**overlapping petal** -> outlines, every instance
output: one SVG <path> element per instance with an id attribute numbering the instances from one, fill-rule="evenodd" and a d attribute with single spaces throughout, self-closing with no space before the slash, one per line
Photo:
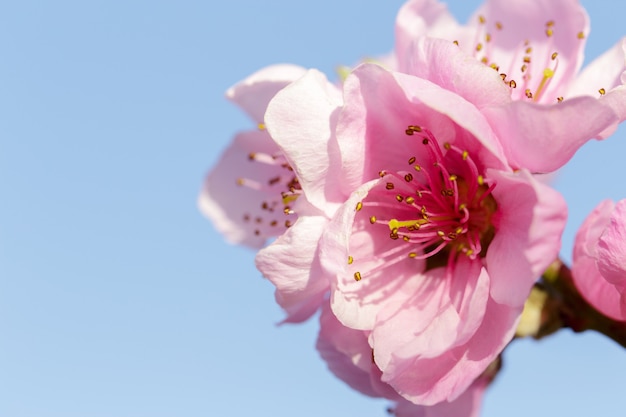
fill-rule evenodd
<path id="1" fill-rule="evenodd" d="M 605 315 L 615 320 L 626 321 L 626 256 L 624 252 L 624 234 L 626 230 L 626 200 L 622 200 L 616 204 L 609 200 L 603 200 L 587 217 L 576 234 L 573 256 L 572 275 L 575 284 L 581 294 L 592 306 Z"/>

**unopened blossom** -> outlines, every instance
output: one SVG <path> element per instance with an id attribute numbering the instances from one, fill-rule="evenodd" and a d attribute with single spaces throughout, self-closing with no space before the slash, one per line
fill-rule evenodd
<path id="1" fill-rule="evenodd" d="M 399 11 L 396 27 L 396 70 L 424 78 L 458 93 L 479 107 L 497 133 L 510 139 L 504 150 L 511 165 L 529 169 L 534 172 L 551 172 L 566 163 L 580 146 L 592 138 L 604 139 L 613 132 L 618 122 L 626 118 L 626 89 L 625 85 L 626 37 L 580 72 L 584 57 L 584 47 L 589 31 L 589 18 L 577 0 L 488 0 L 474 14 L 466 26 L 459 25 L 443 4 L 435 0 L 410 0 Z"/>
<path id="2" fill-rule="evenodd" d="M 455 400 L 451 402 L 446 401 L 430 406 L 424 406 L 413 404 L 402 397 L 390 386 L 381 380 L 382 373 L 373 360 L 373 353 L 368 341 L 369 332 L 351 329 L 346 327 L 339 322 L 330 309 L 328 304 L 324 304 L 320 317 L 320 329 L 316 345 L 320 354 L 333 374 L 354 389 L 365 395 L 376 398 L 386 398 L 394 403 L 389 410 L 394 416 L 401 417 L 475 417 L 479 415 L 483 394 L 493 376 L 489 373 L 482 375 L 462 394 Z"/>
<path id="3" fill-rule="evenodd" d="M 626 199 L 614 204 L 611 200 L 605 200 L 594 209 L 583 223 L 576 235 L 573 256 L 572 274 L 575 284 L 584 298 L 595 308 L 603 314 L 615 320 L 626 322 Z"/>

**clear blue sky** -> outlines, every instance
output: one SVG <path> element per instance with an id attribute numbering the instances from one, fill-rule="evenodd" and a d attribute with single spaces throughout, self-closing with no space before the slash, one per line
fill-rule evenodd
<path id="1" fill-rule="evenodd" d="M 218 2 L 200 1 L 22 0 L 1 2 L 0 8 L 0 417 L 173 417 L 182 416 L 383 417 L 385 402 L 371 400 L 349 390 L 328 372 L 313 348 L 317 326 L 315 319 L 303 326 L 274 326 L 283 316 L 273 301 L 273 289 L 253 267 L 253 252 L 227 245 L 196 209 L 196 197 L 203 178 L 236 131 L 250 127 L 247 117 L 222 97 L 228 87 L 264 65 L 286 61 L 320 69 L 332 77 L 336 66 L 389 51 L 393 44 L 393 20 L 402 1 L 319 0 L 314 2 L 238 0 Z M 506 352 L 505 369 L 486 397 L 483 417 L 517 416 L 624 417 L 626 353 L 612 342 L 595 335 L 574 335 L 567 331 L 546 341 L 518 341 Z M 564 257 L 569 257 L 573 234 L 588 212 L 603 198 L 626 198 L 623 171 L 626 131 L 623 127 L 611 140 L 586 145 L 555 182 L 570 203 L 571 219 L 565 236 Z M 587 54 L 592 59 L 623 36 L 624 7 L 617 1 L 583 1 L 593 19 Z M 456 0 L 449 7 L 463 21 L 479 2 Z"/>

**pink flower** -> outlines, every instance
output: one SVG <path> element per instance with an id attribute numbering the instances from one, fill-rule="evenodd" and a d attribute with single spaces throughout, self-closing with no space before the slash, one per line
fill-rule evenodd
<path id="1" fill-rule="evenodd" d="M 626 67 L 626 38 L 580 72 L 589 24 L 586 12 L 576 0 L 541 0 L 530 2 L 523 0 L 487 0 L 466 26 L 459 25 L 442 4 L 434 0 L 409 0 L 398 13 L 396 29 L 396 64 L 399 71 L 425 78 L 461 95 L 479 107 L 499 136 L 509 138 L 503 149 L 513 167 L 524 167 L 534 172 L 547 172 L 555 170 L 567 162 L 580 146 L 591 138 L 606 138 L 626 116 Z"/>
<path id="2" fill-rule="evenodd" d="M 338 205 L 329 203 L 323 191 L 309 186 L 317 175 L 323 177 L 327 174 L 329 153 L 325 151 L 331 139 L 329 121 L 330 113 L 342 102 L 339 92 L 320 72 L 290 65 L 274 65 L 260 70 L 227 91 L 226 95 L 247 112 L 258 125 L 258 129 L 243 132 L 238 134 L 207 177 L 199 197 L 199 208 L 230 242 L 260 248 L 270 239 L 277 238 L 273 243 L 258 252 L 256 262 L 262 274 L 276 286 L 276 301 L 288 312 L 284 322 L 298 322 L 306 319 L 317 309 L 329 287 L 328 281 L 319 269 L 315 248 L 324 227 Z M 326 126 L 318 126 L 310 140 L 300 142 L 294 147 L 292 143 L 285 144 L 290 152 L 317 152 L 313 163 L 322 170 L 302 172 L 302 164 L 296 167 L 283 150 L 284 141 L 275 141 L 265 128 L 264 115 L 269 102 L 282 88 L 302 77 L 307 82 L 315 82 L 320 93 L 308 102 L 295 104 L 311 118 L 322 121 Z M 296 132 L 284 132 L 289 136 L 307 137 L 306 129 Z M 296 88 L 300 83 L 296 82 L 288 88 Z M 304 245 L 308 250 L 299 250 Z M 305 185 L 301 186 L 301 177 Z"/>
<path id="3" fill-rule="evenodd" d="M 321 269 L 316 249 L 322 232 L 344 197 L 325 186 L 327 178 L 334 178 L 337 164 L 332 164 L 331 160 L 338 157 L 336 140 L 334 136 L 334 114 L 342 102 L 340 91 L 319 71 L 311 70 L 275 95 L 287 108 L 277 108 L 270 103 L 265 116 L 268 135 L 276 149 L 273 157 L 280 161 L 279 168 L 288 167 L 288 176 L 278 173 L 271 177 L 270 181 L 281 178 L 280 184 L 287 182 L 290 188 L 274 190 L 274 203 L 269 204 L 270 208 L 277 206 L 280 212 L 290 213 L 295 220 L 289 223 L 289 229 L 268 246 L 259 251 L 255 260 L 257 267 L 276 287 L 276 301 L 288 312 L 284 322 L 302 322 L 317 310 L 329 288 L 329 281 Z M 307 85 L 315 85 L 306 101 L 300 100 L 298 91 Z M 278 124 L 272 123 L 276 116 L 285 118 L 288 122 Z M 292 119 L 291 114 L 296 108 L 300 115 L 299 119 Z M 300 159 L 300 155 L 309 155 L 307 159 Z M 270 201 L 268 197 L 264 196 L 264 201 Z M 261 208 L 265 203 L 255 206 Z"/>
<path id="4" fill-rule="evenodd" d="M 344 104 L 337 122 L 337 141 L 341 159 L 339 174 L 324 185 L 332 185 L 348 198 L 335 214 L 316 249 L 331 280 L 331 307 L 344 326 L 370 332 L 369 342 L 383 380 L 410 402 L 427 405 L 457 399 L 485 369 L 512 338 L 525 301 L 535 280 L 557 256 L 567 208 L 560 195 L 535 179 L 526 169 L 511 170 L 502 149 L 506 141 L 496 135 L 477 107 L 451 92 L 425 80 L 366 64 L 356 69 L 344 82 Z M 294 158 L 285 150 L 293 166 L 314 159 L 314 154 L 303 153 Z M 291 100 L 306 103 L 314 93 L 301 89 Z M 296 121 L 307 116 L 292 105 L 289 118 Z M 276 106 L 289 95 L 285 89 L 269 106 Z M 291 123 L 285 114 L 284 123 Z M 301 139 L 292 137 L 294 144 Z"/>
<path id="5" fill-rule="evenodd" d="M 229 89 L 226 93 L 227 97 L 242 108 L 257 123 L 257 128 L 237 134 L 216 165 L 207 176 L 198 199 L 198 204 L 201 211 L 230 242 L 257 248 L 261 248 L 268 238 L 280 236 L 297 218 L 291 206 L 300 194 L 300 188 L 292 171 L 280 149 L 267 132 L 263 123 L 263 117 L 268 103 L 280 89 L 302 76 L 306 69 L 291 65 L 274 65 L 262 69 Z"/>
<path id="6" fill-rule="evenodd" d="M 329 306 L 325 303 L 320 316 L 320 330 L 316 346 L 331 371 L 336 376 L 354 389 L 370 397 L 382 397 L 394 402 L 394 407 L 390 409 L 396 417 L 478 417 L 483 394 L 491 378 L 487 376 L 481 376 L 462 394 L 452 402 L 444 402 L 431 406 L 422 406 L 411 403 L 399 395 L 387 384 L 381 381 L 382 373 L 373 361 L 373 353 L 368 341 L 368 332 L 350 329 L 342 325 L 331 312 Z"/>
<path id="7" fill-rule="evenodd" d="M 573 257 L 572 273 L 575 284 L 585 299 L 595 308 L 603 314 L 615 320 L 626 321 L 626 244 L 626 200 L 622 200 L 615 204 L 609 200 L 605 200 L 596 207 L 583 223 L 576 236 Z"/>

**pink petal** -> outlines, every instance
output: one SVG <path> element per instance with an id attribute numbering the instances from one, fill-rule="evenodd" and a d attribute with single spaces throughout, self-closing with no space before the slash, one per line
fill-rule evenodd
<path id="1" fill-rule="evenodd" d="M 310 70 L 306 75 L 277 94 L 268 106 L 265 118 L 268 131 L 283 151 L 287 159 L 296 172 L 301 186 L 309 201 L 330 217 L 334 212 L 339 202 L 345 200 L 345 196 L 339 192 L 339 188 L 334 184 L 337 174 L 332 168 L 340 165 L 338 151 L 334 136 L 334 129 L 338 112 L 342 102 L 340 92 L 320 71 Z"/>
<path id="2" fill-rule="evenodd" d="M 423 282 L 416 292 L 408 296 L 401 309 L 384 309 L 377 315 L 377 324 L 372 334 L 373 345 L 377 365 L 385 372 L 391 361 L 409 358 L 434 358 L 457 346 L 467 343 L 483 320 L 489 293 L 489 277 L 479 261 L 472 262 L 462 257 L 455 266 L 450 276 L 446 276 L 446 268 L 440 268 L 427 271 L 419 278 Z"/>
<path id="3" fill-rule="evenodd" d="M 366 184 L 352 194 L 345 204 L 341 206 L 327 227 L 320 243 L 320 256 L 322 265 L 332 278 L 331 285 L 331 306 L 335 314 L 342 323 L 349 327 L 362 330 L 371 330 L 374 326 L 377 313 L 386 305 L 395 305 L 399 307 L 409 294 L 415 293 L 415 288 L 420 285 L 420 279 L 407 279 L 408 277 L 419 278 L 413 271 L 418 272 L 423 266 L 423 261 L 407 258 L 387 266 L 383 260 L 376 256 L 394 246 L 388 235 L 380 236 L 365 230 L 365 223 L 370 226 L 366 214 L 360 213 L 357 217 L 356 204 L 366 197 L 369 190 L 380 183 L 376 180 Z M 358 281 L 354 279 L 357 272 L 362 279 Z M 349 256 L 355 260 L 351 265 L 348 261 Z M 353 227 L 363 231 L 354 233 Z"/>
<path id="4" fill-rule="evenodd" d="M 511 101 L 510 89 L 502 80 L 499 73 L 461 50 L 457 45 L 440 39 L 420 38 L 411 45 L 410 53 L 407 63 L 406 73 L 428 80 L 450 91 L 457 93 L 480 109 L 486 106 L 507 104 Z"/>
<path id="5" fill-rule="evenodd" d="M 598 252 L 598 240 L 609 224 L 612 212 L 615 206 L 611 200 L 603 200 L 587 217 L 576 234 L 573 253 L 572 276 L 575 284 L 582 296 L 595 308 L 603 314 L 616 320 L 623 320 L 626 316 L 626 312 L 622 312 L 620 294 L 615 286 L 610 283 L 603 277 L 598 268 L 597 258 Z"/>
<path id="6" fill-rule="evenodd" d="M 582 145 L 616 123 L 619 119 L 612 109 L 601 101 L 590 97 L 579 97 L 549 106 L 517 101 L 505 106 L 490 107 L 483 110 L 501 141 L 511 166 L 518 168 L 525 168 L 536 173 L 544 173 L 553 171 L 564 165 Z"/>
<path id="7" fill-rule="evenodd" d="M 333 314 L 329 307 L 325 305 L 320 316 L 320 329 L 316 347 L 332 373 L 352 388 L 366 395 L 373 397 L 381 396 L 370 383 L 370 371 L 372 364 L 372 353 L 371 348 L 367 342 L 367 335 L 362 331 L 350 329 L 342 325 Z"/>
<path id="8" fill-rule="evenodd" d="M 216 229 L 223 234 L 229 242 L 257 248 L 262 247 L 268 237 L 277 236 L 284 232 L 285 216 L 281 209 L 273 213 L 260 209 L 264 202 L 280 197 L 280 192 L 266 186 L 269 180 L 277 175 L 277 167 L 256 162 L 250 160 L 249 155 L 254 152 L 272 154 L 280 150 L 265 131 L 246 131 L 238 134 L 206 178 L 198 200 L 199 210 L 212 221 Z M 237 184 L 240 178 L 251 179 L 264 186 L 257 189 Z M 273 221 L 277 221 L 277 226 L 271 226 Z"/>
<path id="9" fill-rule="evenodd" d="M 526 0 L 487 0 L 470 21 L 478 35 L 476 41 L 468 40 L 474 44 L 482 42 L 484 47 L 484 54 L 488 56 L 488 62 L 499 66 L 499 72 L 507 74 L 507 80 L 515 80 L 518 87 L 512 91 L 513 98 L 524 100 L 527 86 L 536 93 L 545 68 L 555 68 L 556 62 L 551 59 L 553 52 L 558 52 L 558 65 L 553 76 L 540 94 L 535 94 L 540 103 L 554 103 L 558 97 L 563 95 L 564 91 L 580 68 L 583 62 L 586 36 L 589 32 L 589 19 L 584 9 L 577 0 L 539 0 L 530 2 Z M 523 73 L 521 69 L 525 55 L 531 56 L 531 61 Z M 483 16 L 486 21 L 484 25 L 480 25 L 478 16 Z M 488 43 L 483 40 L 487 32 L 492 36 Z M 524 75 L 530 76 L 528 85 L 524 85 Z M 528 47 L 532 48 L 530 54 L 524 54 Z M 552 30 L 552 36 L 547 36 L 547 29 Z M 495 28 L 497 23 L 502 24 L 502 29 Z M 585 35 L 582 39 L 578 37 L 579 32 Z M 552 22 L 551 26 L 547 26 L 548 22 Z"/>
<path id="10" fill-rule="evenodd" d="M 250 116 L 255 122 L 259 123 L 263 122 L 263 117 L 269 101 L 274 97 L 276 93 L 290 83 L 298 79 L 306 73 L 306 69 L 298 66 L 287 64 L 279 64 L 266 67 L 256 72 L 247 78 L 227 90 L 226 95 L 230 100 L 234 102 Z"/>
<path id="11" fill-rule="evenodd" d="M 364 64 L 357 68 L 344 82 L 345 105 L 337 127 L 337 137 L 341 151 L 343 166 L 342 180 L 340 184 L 346 192 L 350 192 L 366 181 L 377 177 L 380 170 L 398 170 L 406 168 L 406 162 L 420 145 L 405 134 L 408 125 L 418 125 L 430 130 L 441 143 L 448 142 L 467 150 L 489 165 L 504 168 L 502 148 L 491 129 L 476 107 L 457 95 L 423 79 L 398 73 L 393 73 L 371 64 Z"/>
<path id="12" fill-rule="evenodd" d="M 622 291 L 626 291 L 626 200 L 621 200 L 615 206 L 610 218 L 609 223 L 599 239 L 597 249 L 598 268 L 603 277 L 610 283 L 614 285 Z"/>
<path id="13" fill-rule="evenodd" d="M 476 382 L 471 385 L 467 390 L 456 399 L 451 402 L 446 401 L 430 406 L 423 406 L 414 404 L 408 401 L 401 401 L 393 408 L 393 415 L 397 417 L 479 417 L 481 410 L 482 400 L 487 383 L 480 378 Z"/>
<path id="14" fill-rule="evenodd" d="M 453 401 L 463 394 L 511 340 L 521 313 L 521 308 L 512 308 L 500 305 L 490 300 L 487 305 L 483 321 L 471 340 L 464 345 L 454 348 L 435 358 L 404 358 L 394 357 L 388 368 L 383 375 L 383 380 L 391 385 L 406 399 L 417 404 L 432 405 L 445 401 Z"/>
<path id="15" fill-rule="evenodd" d="M 328 223 L 328 219 L 323 216 L 301 216 L 296 223 L 270 245 L 258 252 L 255 259 L 256 265 L 263 275 L 276 286 L 276 301 L 286 311 L 288 315 L 283 322 L 300 322 L 309 318 L 319 307 L 329 289 L 329 281 L 321 269 L 317 256 L 317 245 L 323 230 Z"/>
<path id="16" fill-rule="evenodd" d="M 567 97 L 573 97 L 581 95 L 589 95 L 594 97 L 598 97 L 599 89 L 604 88 L 607 92 L 616 87 L 623 84 L 622 77 L 626 68 L 626 38 L 623 38 L 612 47 L 585 67 L 575 80 L 568 90 Z"/>
<path id="17" fill-rule="evenodd" d="M 399 11 L 396 20 L 395 38 L 396 37 L 395 47 L 398 63 L 398 70 L 404 72 L 406 63 L 411 57 L 411 52 L 410 47 L 413 41 L 422 37 L 427 36 L 446 39 L 453 38 L 462 31 L 455 18 L 449 13 L 445 4 L 435 0 L 410 0 L 403 5 Z"/>
<path id="18" fill-rule="evenodd" d="M 488 249 L 486 263 L 491 278 L 491 295 L 495 302 L 513 307 L 522 307 L 534 283 L 551 263 L 557 258 L 561 244 L 561 237 L 567 217 L 567 206 L 563 198 L 559 193 L 537 180 L 525 170 L 512 173 L 489 170 L 486 175 L 497 184 L 492 193 L 498 204 L 498 218 L 494 219 L 496 226 L 496 234 Z"/>

